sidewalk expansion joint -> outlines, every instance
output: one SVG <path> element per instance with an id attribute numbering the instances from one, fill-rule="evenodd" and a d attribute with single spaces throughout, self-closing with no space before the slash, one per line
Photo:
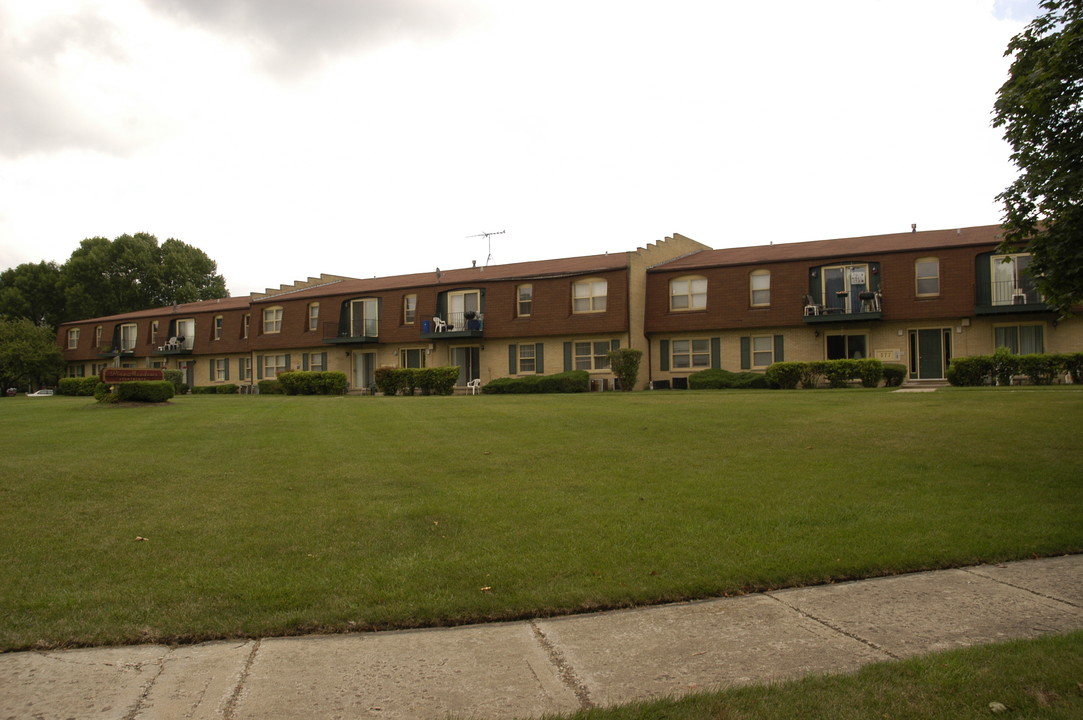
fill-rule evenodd
<path id="1" fill-rule="evenodd" d="M 546 653 L 562 681 L 574 694 L 583 710 L 588 710 L 595 707 L 587 688 L 576 674 L 561 651 L 548 639 L 534 620 L 529 622 L 534 637 Z"/>
<path id="2" fill-rule="evenodd" d="M 1022 585 L 1015 584 L 993 576 L 981 573 L 980 570 L 983 566 L 965 567 L 959 569 L 975 576 L 998 583 L 1002 585 L 1026 592 L 1032 595 L 1077 609 L 1083 609 L 1083 605 L 1061 598 L 1037 591 L 1032 588 Z"/>
<path id="3" fill-rule="evenodd" d="M 225 705 L 222 715 L 223 720 L 232 720 L 236 717 L 235 713 L 242 694 L 244 690 L 257 654 L 261 646 L 262 639 L 256 639 L 246 661 L 236 685 Z"/>
<path id="4" fill-rule="evenodd" d="M 164 655 L 159 658 L 153 663 L 142 663 L 136 668 L 140 673 L 146 665 L 155 665 L 158 669 L 145 684 L 131 711 L 124 716 L 124 720 L 135 720 L 143 710 L 145 703 L 157 681 L 164 671 L 168 660 L 168 656 L 174 651 L 170 648 Z"/>
<path id="5" fill-rule="evenodd" d="M 888 657 L 893 660 L 898 660 L 902 658 L 868 639 L 846 630 L 826 620 L 806 612 L 795 606 L 783 600 L 772 593 L 768 592 L 763 595 L 772 599 L 801 616 L 810 620 L 822 626 L 835 633 L 842 635 L 862 644 L 871 649 Z"/>

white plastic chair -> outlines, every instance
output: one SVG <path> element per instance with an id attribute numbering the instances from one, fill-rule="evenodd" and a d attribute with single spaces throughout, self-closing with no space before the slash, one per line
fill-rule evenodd
<path id="1" fill-rule="evenodd" d="M 473 379 L 468 382 L 467 385 L 471 395 L 479 394 L 480 390 L 481 383 L 480 379 Z"/>
<path id="2" fill-rule="evenodd" d="M 434 317 L 433 322 L 434 332 L 447 332 L 447 326 L 446 322 L 442 319 L 438 317 Z"/>

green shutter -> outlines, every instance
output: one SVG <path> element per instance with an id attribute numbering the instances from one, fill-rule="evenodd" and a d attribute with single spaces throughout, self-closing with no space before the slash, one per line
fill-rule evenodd
<path id="1" fill-rule="evenodd" d="M 544 343 L 536 343 L 535 348 L 535 352 L 536 372 L 540 374 L 544 373 Z"/>
<path id="2" fill-rule="evenodd" d="M 255 359 L 256 363 L 256 374 L 257 380 L 263 380 L 263 356 L 257 355 Z"/>
<path id="3" fill-rule="evenodd" d="M 721 369 L 721 338 L 717 337 L 710 338 L 710 359 L 712 369 Z"/>
<path id="4" fill-rule="evenodd" d="M 977 256 L 975 260 L 977 288 L 977 296 L 976 301 L 977 305 L 984 306 L 992 305 L 992 278 L 991 261 L 992 253 L 985 253 Z"/>
<path id="5" fill-rule="evenodd" d="M 564 342 L 564 371 L 566 372 L 574 369 L 573 360 L 573 346 L 572 342 Z"/>
<path id="6" fill-rule="evenodd" d="M 305 372 L 309 370 L 309 353 L 302 353 L 302 368 Z"/>
<path id="7" fill-rule="evenodd" d="M 208 365 L 209 373 L 209 380 L 213 382 L 215 379 L 215 359 L 209 359 L 209 367 Z"/>
<path id="8" fill-rule="evenodd" d="M 508 349 L 509 375 L 515 375 L 517 372 L 517 346 L 514 344 L 509 344 Z"/>
<path id="9" fill-rule="evenodd" d="M 325 351 L 319 354 L 321 357 L 321 366 L 325 372 L 328 368 L 327 361 L 327 352 Z"/>
<path id="10" fill-rule="evenodd" d="M 291 354 L 285 354 L 285 371 L 289 372 L 292 368 L 291 359 Z"/>
<path id="11" fill-rule="evenodd" d="M 774 362 L 783 362 L 784 358 L 784 342 L 783 335 L 774 335 Z"/>
<path id="12" fill-rule="evenodd" d="M 244 358 L 239 358 L 237 368 L 237 376 L 238 380 L 245 380 L 244 369 Z"/>
<path id="13" fill-rule="evenodd" d="M 230 381 L 229 365 L 228 358 L 224 362 L 224 381 Z"/>
<path id="14" fill-rule="evenodd" d="M 740 350 L 741 370 L 749 370 L 751 367 L 751 341 L 750 337 L 740 337 Z"/>
<path id="15" fill-rule="evenodd" d="M 670 341 L 664 339 L 659 342 L 660 352 L 660 358 L 659 369 L 662 371 L 668 371 L 670 368 Z"/>
<path id="16" fill-rule="evenodd" d="M 824 304 L 822 285 L 822 279 L 821 277 L 823 270 L 822 266 L 818 267 L 810 268 L 809 288 L 809 292 L 812 297 L 815 304 Z"/>

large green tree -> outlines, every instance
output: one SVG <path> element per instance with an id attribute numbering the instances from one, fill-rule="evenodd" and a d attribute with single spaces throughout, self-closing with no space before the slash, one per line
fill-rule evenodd
<path id="1" fill-rule="evenodd" d="M 0 272 L 0 317 L 19 318 L 27 318 L 36 323 L 54 327 L 64 318 L 64 300 L 61 288 L 61 275 L 59 266 L 54 262 L 43 262 L 37 263 L 27 263 Z"/>
<path id="2" fill-rule="evenodd" d="M 64 366 L 63 357 L 53 330 L 47 326 L 39 325 L 25 318 L 12 319 L 0 319 L 0 388 L 16 387 L 27 389 L 53 383 Z"/>
<path id="3" fill-rule="evenodd" d="M 1030 270 L 1049 307 L 1067 315 L 1073 305 L 1083 301 L 1083 109 L 1083 0 L 1042 0 L 1043 13 L 1011 40 L 1005 54 L 1013 58 L 1008 80 L 1000 88 L 994 109 L 994 127 L 1004 128 L 1004 136 L 1014 150 L 1010 158 L 1019 169 L 1019 177 L 997 198 L 1004 204 L 1004 241 L 1000 249 L 1009 251 L 1027 247 L 1032 254 Z"/>
<path id="4" fill-rule="evenodd" d="M 170 238 L 160 245 L 156 237 L 145 232 L 110 239 L 102 237 L 84 239 L 62 266 L 53 263 L 25 264 L 0 273 L 0 316 L 29 318 L 32 322 L 53 325 L 65 321 L 104 316 L 169 305 L 223 297 L 228 294 L 224 278 L 217 273 L 217 264 L 202 251 L 179 240 Z"/>

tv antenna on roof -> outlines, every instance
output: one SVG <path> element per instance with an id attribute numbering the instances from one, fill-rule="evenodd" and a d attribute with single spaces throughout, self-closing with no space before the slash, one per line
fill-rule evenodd
<path id="1" fill-rule="evenodd" d="M 495 232 L 485 232 L 469 236 L 467 236 L 467 239 L 479 237 L 485 237 L 488 244 L 488 255 L 485 264 L 486 268 L 492 259 L 491 248 L 491 235 L 505 234 L 506 230 L 502 230 Z"/>

